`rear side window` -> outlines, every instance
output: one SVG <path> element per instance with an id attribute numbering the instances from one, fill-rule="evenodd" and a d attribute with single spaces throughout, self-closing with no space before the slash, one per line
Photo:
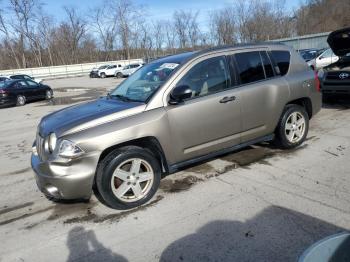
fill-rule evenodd
<path id="1" fill-rule="evenodd" d="M 262 61 L 260 56 L 260 52 L 256 51 L 255 52 L 251 52 L 239 53 L 234 55 L 237 63 L 238 76 L 239 76 L 241 84 L 245 84 L 265 79 L 265 76 Z"/>
<path id="2" fill-rule="evenodd" d="M 280 73 L 282 76 L 286 74 L 288 72 L 290 64 L 290 53 L 287 51 L 271 51 L 272 57 L 275 62 L 277 65 L 280 71 Z"/>

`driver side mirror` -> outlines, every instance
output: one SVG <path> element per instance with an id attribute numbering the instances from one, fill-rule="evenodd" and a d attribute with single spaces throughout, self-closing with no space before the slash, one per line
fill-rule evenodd
<path id="1" fill-rule="evenodd" d="M 181 86 L 176 86 L 172 91 L 170 95 L 170 97 L 169 104 L 174 105 L 176 105 L 184 101 L 184 100 L 192 97 L 192 89 L 187 85 L 179 85 Z"/>

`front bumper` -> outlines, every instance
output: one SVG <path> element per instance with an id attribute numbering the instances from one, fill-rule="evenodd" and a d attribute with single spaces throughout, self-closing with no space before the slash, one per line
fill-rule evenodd
<path id="1" fill-rule="evenodd" d="M 32 153 L 31 160 L 31 166 L 35 173 L 36 182 L 38 187 L 45 195 L 59 199 L 90 199 L 92 192 L 92 188 L 98 159 L 97 155 L 84 156 L 83 158 L 72 160 L 66 163 L 47 161 L 42 162 L 38 156 Z"/>
<path id="2" fill-rule="evenodd" d="M 92 77 L 97 77 L 95 78 L 99 77 L 98 72 L 96 72 L 92 71 L 93 72 L 90 72 L 89 76 L 90 74 L 90 77 L 94 78 Z"/>

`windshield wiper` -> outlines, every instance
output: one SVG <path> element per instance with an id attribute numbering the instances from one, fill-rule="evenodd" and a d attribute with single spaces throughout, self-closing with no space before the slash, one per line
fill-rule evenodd
<path id="1" fill-rule="evenodd" d="M 111 98 L 115 97 L 120 100 L 126 102 L 144 102 L 144 101 L 132 99 L 128 97 L 121 95 L 114 95 L 108 94 L 108 95 L 109 98 L 113 97 Z"/>

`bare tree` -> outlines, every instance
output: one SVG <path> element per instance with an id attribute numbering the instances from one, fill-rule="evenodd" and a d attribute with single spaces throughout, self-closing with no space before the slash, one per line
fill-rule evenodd
<path id="1" fill-rule="evenodd" d="M 77 13 L 74 8 L 68 7 L 64 7 L 65 12 L 69 22 L 62 22 L 59 28 L 60 36 L 63 41 L 63 47 L 67 49 L 68 55 L 67 60 L 74 63 L 78 63 L 78 56 L 77 58 L 79 47 L 80 41 L 86 32 L 86 25 L 87 27 L 86 21 L 81 18 Z"/>
<path id="2" fill-rule="evenodd" d="M 165 25 L 164 21 L 155 21 L 152 26 L 153 28 L 153 35 L 156 51 L 156 56 L 160 56 L 162 52 L 165 38 L 165 34 L 164 32 L 165 30 L 164 23 Z"/>
<path id="3" fill-rule="evenodd" d="M 221 45 L 227 45 L 234 44 L 236 41 L 236 32 L 235 9 L 232 7 L 227 7 L 229 8 L 225 8 L 211 12 L 210 17 L 210 29 L 211 33 L 215 40 L 216 44 Z"/>
<path id="4" fill-rule="evenodd" d="M 170 22 L 172 21 L 166 21 L 164 25 L 165 34 L 166 42 L 167 49 L 173 54 L 176 46 L 176 35 L 175 26 Z"/>
<path id="5" fill-rule="evenodd" d="M 173 16 L 175 31 L 176 31 L 179 43 L 179 47 L 182 48 L 195 47 L 200 37 L 200 32 L 198 22 L 197 20 L 199 12 L 195 12 L 182 10 L 178 10 L 174 12 Z"/>
<path id="6" fill-rule="evenodd" d="M 9 33 L 7 22 L 6 22 L 4 17 L 4 13 L 2 9 L 0 9 L 0 32 L 2 32 L 4 36 L 4 46 L 2 47 L 9 47 L 10 51 L 11 57 L 15 60 L 17 68 L 19 68 L 21 67 L 19 58 L 18 57 L 13 44 L 10 35 L 10 31 Z"/>
<path id="7" fill-rule="evenodd" d="M 102 44 L 102 49 L 105 53 L 104 61 L 110 59 L 111 54 L 115 46 L 116 41 L 117 37 L 117 20 L 115 16 L 109 12 L 110 8 L 106 5 L 101 6 L 90 10 L 90 22 L 94 32 L 97 33 L 98 37 Z"/>
<path id="8" fill-rule="evenodd" d="M 131 0 L 115 0 L 110 2 L 111 6 L 110 5 L 111 10 L 114 10 L 115 19 L 117 20 L 119 32 L 124 53 L 124 57 L 127 59 L 130 59 L 130 43 L 132 36 L 133 32 L 133 28 L 136 27 L 138 19 L 138 12 L 136 8 Z"/>

